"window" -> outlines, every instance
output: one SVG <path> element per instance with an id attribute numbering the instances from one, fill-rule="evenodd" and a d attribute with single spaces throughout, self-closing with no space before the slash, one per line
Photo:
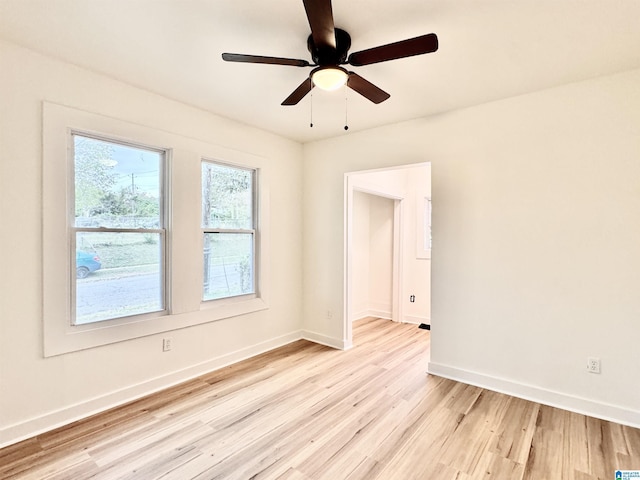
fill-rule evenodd
<path id="1" fill-rule="evenodd" d="M 165 152 L 121 143 L 72 132 L 73 160 L 73 200 L 69 204 L 73 210 L 71 230 L 72 302 L 71 323 L 79 325 L 166 310 L 165 289 L 165 266 L 166 232 L 164 227 L 163 174 Z"/>
<path id="2" fill-rule="evenodd" d="M 269 308 L 269 230 L 269 164 L 261 157 L 131 122 L 43 101 L 43 193 L 42 198 L 43 350 L 46 357 L 67 353 L 253 313 Z M 202 183 L 202 158 L 223 158 L 228 164 L 204 162 L 214 168 L 211 180 L 219 183 L 227 172 L 227 190 L 218 190 L 211 208 L 209 222 L 203 227 L 201 189 L 193 187 Z M 203 254 L 205 241 L 209 243 L 209 286 L 203 295 Z M 214 282 L 213 274 L 220 271 L 221 264 L 225 275 Z"/>
<path id="3" fill-rule="evenodd" d="M 202 164 L 202 219 L 203 241 L 203 289 L 202 299 L 205 301 L 256 294 L 255 272 L 256 254 L 256 170 L 223 164 L 205 160 Z"/>

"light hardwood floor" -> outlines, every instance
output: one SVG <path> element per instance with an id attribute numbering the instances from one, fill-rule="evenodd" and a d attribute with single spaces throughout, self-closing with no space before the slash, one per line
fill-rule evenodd
<path id="1" fill-rule="evenodd" d="M 640 469 L 640 430 L 552 408 L 426 374 L 430 332 L 408 325 L 367 318 L 354 324 L 354 348 L 345 353 L 302 340 L 107 412 L 0 450 L 0 479 L 58 480 L 63 479 L 179 479 L 267 479 L 468 480 L 472 479 L 531 480 L 612 480 L 616 469 Z"/>

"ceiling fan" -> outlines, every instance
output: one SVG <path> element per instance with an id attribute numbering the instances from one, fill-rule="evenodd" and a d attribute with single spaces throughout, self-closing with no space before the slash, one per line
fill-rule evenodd
<path id="1" fill-rule="evenodd" d="M 351 43 L 351 37 L 347 32 L 334 26 L 331 0 L 303 0 L 304 5 L 311 31 L 307 41 L 307 47 L 314 63 L 299 59 L 229 53 L 222 53 L 223 60 L 233 62 L 257 63 L 303 67 L 315 67 L 310 73 L 309 77 L 304 81 L 283 101 L 281 105 L 295 105 L 316 86 L 325 90 L 335 90 L 346 84 L 350 88 L 377 104 L 389 99 L 389 94 L 357 74 L 342 67 L 347 64 L 356 67 L 423 54 L 434 52 L 438 49 L 438 40 L 436 35 L 432 33 L 348 54 Z"/>

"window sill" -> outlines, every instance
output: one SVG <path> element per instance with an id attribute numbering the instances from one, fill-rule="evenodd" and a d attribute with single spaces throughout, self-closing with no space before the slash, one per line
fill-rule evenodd
<path id="1" fill-rule="evenodd" d="M 265 310 L 269 308 L 265 300 L 261 298 L 253 297 L 249 299 L 230 302 L 203 302 L 199 311 L 176 314 L 149 314 L 112 321 L 107 321 L 75 326 L 59 327 L 67 322 L 63 321 L 45 322 L 45 335 L 44 356 L 49 357 L 110 344 L 184 328 L 190 327 Z"/>

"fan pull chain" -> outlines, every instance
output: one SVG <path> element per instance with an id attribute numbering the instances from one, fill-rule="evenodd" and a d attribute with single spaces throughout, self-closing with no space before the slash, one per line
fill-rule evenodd
<path id="1" fill-rule="evenodd" d="M 345 85 L 344 89 L 345 93 L 345 123 L 344 130 L 347 131 L 349 127 L 348 126 L 348 90 L 346 84 Z"/>
<path id="2" fill-rule="evenodd" d="M 313 126 L 313 94 L 311 91 L 310 100 L 310 128 L 314 127 Z"/>

